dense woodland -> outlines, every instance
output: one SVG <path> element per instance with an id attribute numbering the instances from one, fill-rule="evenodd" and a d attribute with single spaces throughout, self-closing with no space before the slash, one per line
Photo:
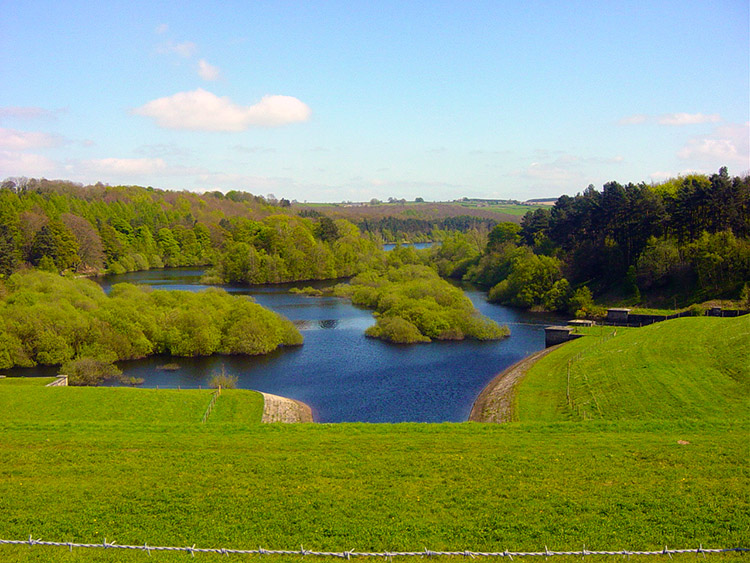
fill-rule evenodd
<path id="1" fill-rule="evenodd" d="M 429 277 L 425 265 L 442 277 L 464 280 L 486 288 L 491 301 L 518 307 L 560 311 L 589 316 L 599 312 L 594 301 L 635 305 L 684 306 L 714 298 L 736 299 L 750 306 L 750 177 L 730 177 L 725 168 L 710 176 L 690 175 L 656 185 L 607 183 L 600 191 L 591 186 L 575 197 L 561 196 L 552 207 L 530 211 L 517 222 L 500 222 L 491 227 L 480 219 L 455 217 L 455 223 L 433 224 L 429 238 L 441 243 L 422 251 L 403 246 L 387 253 L 382 250 L 382 229 L 425 226 L 402 219 L 377 218 L 380 234 L 362 233 L 354 223 L 290 203 L 240 192 L 195 194 L 129 186 L 81 186 L 69 182 L 20 179 L 6 180 L 0 188 L 0 272 L 3 310 L 0 367 L 66 362 L 89 354 L 72 340 L 48 342 L 34 330 L 54 312 L 48 303 L 45 314 L 29 312 L 52 293 L 38 289 L 24 293 L 24 284 L 39 285 L 39 280 L 21 272 L 29 269 L 76 275 L 85 275 L 179 266 L 206 266 L 208 282 L 252 284 L 355 277 L 350 289 L 338 292 L 375 310 L 379 322 L 369 333 L 390 341 L 417 341 L 435 338 L 497 337 L 499 328 L 482 325 L 450 311 L 453 305 L 463 306 L 450 285 Z M 111 298 L 93 297 L 87 288 L 85 298 L 59 308 L 55 322 L 93 315 L 101 329 L 101 315 L 116 303 L 154 301 L 153 310 L 203 308 L 184 296 L 172 304 L 166 296 L 135 294 L 135 289 L 119 289 Z M 193 343 L 183 348 L 155 332 L 143 338 L 131 335 L 126 340 L 143 343 L 143 350 L 117 350 L 104 359 L 118 360 L 153 353 L 187 354 L 235 353 L 226 336 L 180 336 L 177 341 Z M 103 332 L 89 332 L 91 342 L 102 342 L 118 332 L 110 327 Z M 215 295 L 204 297 L 222 312 L 227 306 Z M 196 326 L 221 321 L 208 315 L 201 320 L 194 314 Z M 288 334 L 277 343 L 291 343 Z"/>
<path id="2" fill-rule="evenodd" d="M 377 243 L 361 236 L 357 228 L 346 220 L 333 220 L 324 216 L 313 219 L 300 217 L 289 210 L 289 205 L 240 192 L 196 194 L 185 192 L 171 192 L 131 186 L 79 186 L 66 182 L 28 181 L 6 181 L 0 192 L 0 275 L 7 275 L 27 264 L 46 271 L 68 271 L 87 274 L 116 273 L 153 268 L 201 265 L 214 265 L 212 276 L 216 281 L 247 283 L 276 283 L 298 280 L 346 277 L 360 272 L 380 249 Z"/>
<path id="3" fill-rule="evenodd" d="M 730 178 L 725 168 L 710 177 L 695 175 L 674 179 L 659 185 L 606 183 L 600 191 L 591 186 L 575 197 L 561 196 L 551 208 L 529 211 L 518 225 L 501 222 L 490 231 L 485 249 L 479 249 L 470 236 L 456 234 L 447 238 L 422 259 L 436 266 L 442 275 L 470 281 L 488 289 L 490 300 L 512 306 L 587 313 L 596 312 L 591 295 L 610 303 L 682 306 L 716 298 L 741 299 L 745 308 L 750 305 L 750 176 Z"/>

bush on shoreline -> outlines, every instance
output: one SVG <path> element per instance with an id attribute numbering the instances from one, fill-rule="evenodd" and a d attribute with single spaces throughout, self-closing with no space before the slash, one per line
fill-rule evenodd
<path id="1" fill-rule="evenodd" d="M 0 369 L 46 365 L 66 365 L 71 370 L 80 370 L 80 381 L 93 381 L 103 375 L 114 376 L 113 362 L 161 354 L 175 356 L 205 356 L 215 354 L 265 354 L 281 346 L 302 345 L 302 335 L 290 321 L 245 297 L 232 296 L 220 289 L 212 289 L 199 293 L 180 291 L 152 290 L 128 284 L 116 284 L 107 296 L 96 283 L 86 279 L 73 279 L 39 271 L 14 273 L 4 284 L 0 297 Z"/>

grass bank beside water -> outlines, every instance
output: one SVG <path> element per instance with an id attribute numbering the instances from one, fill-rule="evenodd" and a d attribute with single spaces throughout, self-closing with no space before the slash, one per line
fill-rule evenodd
<path id="1" fill-rule="evenodd" d="M 691 317 L 669 320 L 638 329 L 597 327 L 587 330 L 588 336 L 570 342 L 553 353 L 541 358 L 527 373 L 517 392 L 517 413 L 520 421 L 546 422 L 583 419 L 632 420 L 707 420 L 747 419 L 748 395 L 750 380 L 750 315 L 735 318 Z"/>
<path id="2" fill-rule="evenodd" d="M 596 550 L 749 547 L 747 377 L 747 320 L 735 319 L 682 319 L 625 332 L 599 343 L 594 335 L 565 345 L 532 368 L 539 371 L 551 359 L 546 372 L 529 373 L 518 393 L 520 424 L 260 424 L 262 397 L 254 392 L 224 390 L 206 424 L 200 424 L 212 391 L 0 386 L 0 539 L 39 538 L 56 541 L 133 544 L 240 548 L 383 551 L 453 550 L 491 551 Z M 186 553 L 153 553 L 15 546 L 0 546 L 1 561 L 186 561 Z M 588 361 L 586 393 L 596 393 L 603 416 L 576 421 L 565 401 L 567 359 L 589 349 L 576 363 Z M 746 560 L 741 553 L 709 557 L 710 561 Z M 617 385 L 597 379 L 598 365 Z M 659 352 L 682 360 L 665 366 Z M 574 556 L 551 561 L 581 561 Z M 687 361 L 689 371 L 674 367 Z M 675 558 L 695 562 L 695 555 Z M 657 376 L 666 381 L 646 383 Z"/>

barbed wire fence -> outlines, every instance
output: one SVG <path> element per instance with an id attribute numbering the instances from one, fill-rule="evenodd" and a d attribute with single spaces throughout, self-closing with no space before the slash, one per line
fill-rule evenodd
<path id="1" fill-rule="evenodd" d="M 426 549 L 419 551 L 402 552 L 396 551 L 392 552 L 324 551 L 307 550 L 302 547 L 298 550 L 272 550 L 260 548 L 256 549 L 201 548 L 194 546 L 181 547 L 138 545 L 122 545 L 104 540 L 102 544 L 44 541 L 30 536 L 28 540 L 0 540 L 0 545 L 18 545 L 64 547 L 70 551 L 74 548 L 91 548 L 147 551 L 149 555 L 153 552 L 184 552 L 192 555 L 205 553 L 227 555 L 282 555 L 332 557 L 346 559 L 357 557 L 370 557 L 391 559 L 395 557 L 433 557 L 437 556 L 456 557 L 506 557 L 512 560 L 515 557 L 592 556 L 604 555 L 609 556 L 639 556 L 662 555 L 695 554 L 712 554 L 736 552 L 741 553 L 750 551 L 750 549 L 741 547 L 727 548 L 703 548 L 701 544 L 697 549 L 670 549 L 665 546 L 662 550 L 643 551 L 633 550 L 586 550 L 585 545 L 581 551 L 549 551 L 546 546 L 544 551 L 531 552 L 503 551 L 499 552 L 463 551 L 434 551 Z"/>
<path id="2" fill-rule="evenodd" d="M 221 394 L 221 385 L 213 392 L 211 400 L 202 418 L 202 423 L 205 423 L 210 415 L 215 405 L 218 398 Z"/>

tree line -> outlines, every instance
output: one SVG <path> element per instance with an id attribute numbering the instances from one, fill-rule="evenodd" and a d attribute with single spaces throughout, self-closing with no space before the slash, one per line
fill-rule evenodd
<path id="1" fill-rule="evenodd" d="M 268 199 L 241 192 L 195 194 L 188 192 L 172 192 L 134 186 L 81 186 L 69 182 L 40 180 L 7 180 L 0 188 L 0 276 L 7 276 L 21 268 L 30 266 L 47 271 L 99 274 L 182 266 L 214 266 L 209 275 L 212 280 L 225 283 L 271 283 L 352 276 L 360 271 L 380 252 L 379 244 L 371 237 L 362 237 L 356 226 L 343 219 L 333 220 L 325 216 L 310 218 L 294 215 L 287 200 Z"/>

